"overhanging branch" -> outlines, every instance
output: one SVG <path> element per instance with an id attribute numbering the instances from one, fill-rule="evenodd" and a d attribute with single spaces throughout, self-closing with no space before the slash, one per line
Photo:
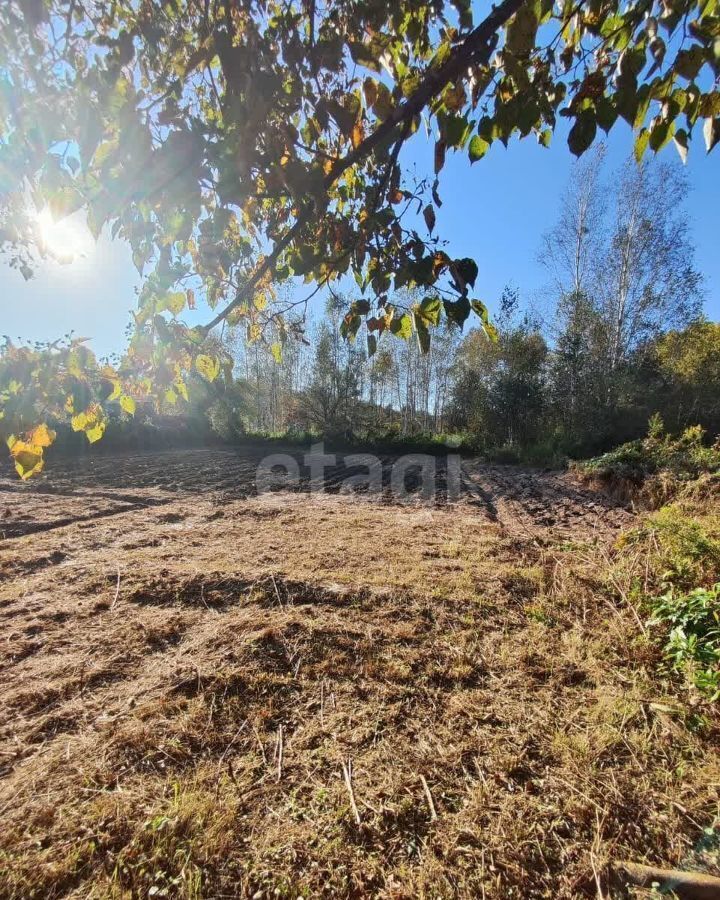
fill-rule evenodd
<path id="1" fill-rule="evenodd" d="M 487 63 L 495 45 L 493 39 L 497 33 L 527 0 L 503 0 L 463 41 L 452 50 L 448 59 L 441 65 L 428 71 L 416 91 L 393 111 L 376 129 L 355 148 L 336 162 L 324 182 L 324 188 L 328 191 L 345 171 L 368 157 L 392 132 L 397 126 L 409 122 L 425 108 L 444 88 L 447 84 L 456 80 L 472 65 Z M 238 292 L 235 298 L 206 325 L 201 330 L 206 334 L 225 319 L 231 311 L 250 298 L 262 278 L 274 268 L 281 255 L 293 242 L 316 213 L 315 206 L 311 204 L 303 210 L 287 233 L 277 241 L 271 252 L 261 260 L 252 276 Z"/>

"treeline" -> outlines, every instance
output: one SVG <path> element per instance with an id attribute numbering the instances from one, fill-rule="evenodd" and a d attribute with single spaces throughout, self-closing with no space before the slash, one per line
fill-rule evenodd
<path id="1" fill-rule="evenodd" d="M 428 353 L 422 353 L 414 340 L 403 341 L 388 336 L 370 358 L 362 347 L 342 339 L 339 326 L 350 301 L 347 297 L 332 296 L 320 321 L 311 325 L 307 344 L 300 341 L 287 342 L 280 353 L 271 349 L 279 346 L 271 332 L 264 343 L 245 341 L 242 332 L 230 333 L 225 342 L 236 360 L 236 381 L 233 389 L 215 402 L 208 413 L 213 426 L 227 439 L 244 432 L 271 434 L 311 432 L 328 436 L 367 439 L 441 434 L 448 426 L 457 358 L 463 336 L 457 328 L 439 328 Z M 409 294 L 401 300 L 407 305 L 414 300 Z"/>
<path id="2" fill-rule="evenodd" d="M 543 239 L 541 255 L 550 283 L 532 303 L 523 303 L 515 290 L 505 289 L 496 320 L 498 342 L 490 342 L 479 328 L 462 334 L 452 323 L 438 329 L 426 354 L 421 353 L 415 340 L 381 339 L 375 354 L 368 358 L 360 339 L 350 344 L 340 337 L 340 324 L 350 298 L 331 295 L 323 318 L 305 330 L 310 340 L 281 342 L 280 335 L 267 334 L 264 341 L 248 342 L 241 331 L 227 333 L 225 342 L 235 358 L 237 381 L 227 393 L 213 402 L 208 414 L 214 428 L 227 440 L 244 433 L 275 434 L 305 432 L 365 440 L 453 437 L 492 457 L 538 461 L 592 454 L 645 433 L 650 415 L 659 413 L 671 431 L 700 423 L 712 436 L 720 432 L 720 326 L 702 319 L 703 280 L 695 268 L 684 200 L 687 186 L 676 166 L 629 163 L 619 171 L 605 174 L 602 149 L 574 170 L 555 226 Z M 392 300 L 406 306 L 418 299 L 406 293 Z"/>

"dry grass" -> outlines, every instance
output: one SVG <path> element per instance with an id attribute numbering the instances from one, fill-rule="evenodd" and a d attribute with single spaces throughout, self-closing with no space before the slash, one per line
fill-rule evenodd
<path id="1" fill-rule="evenodd" d="M 607 576 L 615 560 L 612 530 L 576 529 L 572 536 L 508 517 L 494 520 L 468 504 L 442 508 L 385 505 L 350 497 L 277 494 L 232 501 L 180 494 L 169 502 L 13 539 L 0 546 L 0 612 L 4 621 L 0 777 L 0 895 L 10 898 L 101 897 L 413 897 L 561 898 L 606 896 L 605 873 L 609 859 L 627 859 L 718 870 L 717 854 L 704 830 L 717 821 L 720 784 L 717 714 L 701 704 L 689 706 L 681 685 L 659 679 L 657 651 L 644 633 L 631 588 L 643 560 L 617 568 L 617 586 Z"/>

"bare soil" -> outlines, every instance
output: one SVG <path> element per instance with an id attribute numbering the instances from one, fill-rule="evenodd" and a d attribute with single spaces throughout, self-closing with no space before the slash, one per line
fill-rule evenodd
<path id="1" fill-rule="evenodd" d="M 389 487 L 390 456 L 383 459 L 385 489 L 379 495 L 343 490 L 347 468 L 342 457 L 318 493 L 298 450 L 300 483 L 294 488 L 258 494 L 254 474 L 264 449 L 185 451 L 54 461 L 45 476 L 28 484 L 0 478 L 0 816 L 0 896 L 11 898 L 102 897 L 605 897 L 606 866 L 614 858 L 718 871 L 704 831 L 719 813 L 718 722 L 704 710 L 687 710 L 657 673 L 658 657 L 633 609 L 614 600 L 602 578 L 617 532 L 635 521 L 630 511 L 560 475 L 464 461 L 461 496 L 447 500 L 447 474 L 439 463 L 433 497 L 395 497 Z"/>

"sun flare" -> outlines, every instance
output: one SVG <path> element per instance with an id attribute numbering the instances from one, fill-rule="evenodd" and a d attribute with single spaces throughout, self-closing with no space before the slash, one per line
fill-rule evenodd
<path id="1" fill-rule="evenodd" d="M 44 251 L 61 263 L 68 263 L 80 257 L 88 256 L 94 245 L 91 235 L 84 222 L 75 216 L 69 216 L 55 221 L 50 209 L 46 208 L 37 214 L 37 225 L 39 242 Z"/>

